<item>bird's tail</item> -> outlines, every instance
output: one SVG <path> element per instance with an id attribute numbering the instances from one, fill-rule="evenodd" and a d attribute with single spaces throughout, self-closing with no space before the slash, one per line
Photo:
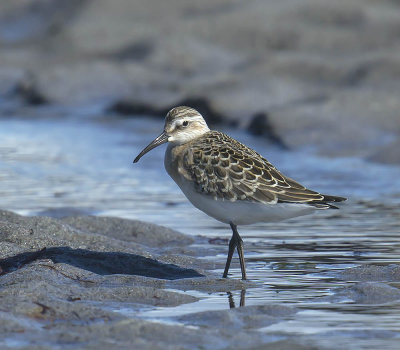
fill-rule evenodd
<path id="1" fill-rule="evenodd" d="M 320 201 L 317 203 L 315 203 L 315 207 L 322 209 L 340 209 L 334 205 L 333 205 L 329 202 L 334 202 L 334 203 L 338 202 L 342 202 L 347 200 L 347 198 L 338 196 L 327 195 L 323 195 L 324 198 Z"/>
<path id="2" fill-rule="evenodd" d="M 348 200 L 346 199 L 348 198 L 338 196 L 324 195 L 323 194 L 324 199 L 321 201 L 326 202 L 340 202 Z"/>

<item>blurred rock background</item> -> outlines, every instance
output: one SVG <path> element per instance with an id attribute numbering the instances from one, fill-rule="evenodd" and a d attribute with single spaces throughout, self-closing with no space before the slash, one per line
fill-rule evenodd
<path id="1" fill-rule="evenodd" d="M 198 1 L 176 0 L 163 1 L 149 0 L 15 0 L 0 2 L 0 114 L 9 116 L 29 106 L 45 104 L 76 106 L 96 105 L 101 111 L 125 114 L 162 114 L 171 107 L 186 101 L 204 112 L 206 119 L 232 123 L 279 142 L 289 148 L 310 148 L 328 156 L 356 156 L 379 162 L 400 164 L 400 0 L 275 0 L 206 0 Z"/>

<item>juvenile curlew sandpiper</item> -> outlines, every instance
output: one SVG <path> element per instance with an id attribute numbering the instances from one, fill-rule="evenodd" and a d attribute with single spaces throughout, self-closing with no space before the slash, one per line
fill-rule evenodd
<path id="1" fill-rule="evenodd" d="M 306 188 L 292 179 L 282 174 L 269 162 L 255 151 L 225 134 L 221 132 L 210 130 L 202 116 L 199 112 L 192 108 L 184 106 L 179 106 L 170 110 L 166 116 L 164 130 L 159 136 L 140 152 L 133 162 L 136 163 L 145 154 L 159 145 L 169 142 L 165 155 L 164 164 L 168 173 L 193 205 L 215 219 L 230 225 L 233 233 L 229 245 L 229 249 L 223 277 L 227 277 L 231 261 L 235 248 L 237 248 L 241 268 L 242 280 L 246 280 L 246 273 L 243 248 L 243 242 L 237 230 L 237 225 L 244 225 L 259 222 L 278 221 L 311 213 L 317 209 L 338 209 L 329 202 L 341 202 L 347 198 L 321 194 Z"/>

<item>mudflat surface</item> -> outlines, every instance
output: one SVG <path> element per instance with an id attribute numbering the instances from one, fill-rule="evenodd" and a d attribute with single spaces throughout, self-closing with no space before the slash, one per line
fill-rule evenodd
<path id="1" fill-rule="evenodd" d="M 384 266 L 366 265 L 347 269 L 337 274 L 336 279 L 353 282 L 349 286 L 333 288 L 328 296 L 318 297 L 306 308 L 303 304 L 296 307 L 293 303 L 258 301 L 258 305 L 246 305 L 246 292 L 259 289 L 256 282 L 243 282 L 237 279 L 221 279 L 213 270 L 222 267 L 208 259 L 203 260 L 192 246 L 205 246 L 209 243 L 204 238 L 188 236 L 164 227 L 139 221 L 106 217 L 78 216 L 57 219 L 46 217 L 23 217 L 7 211 L 0 211 L 0 296 L 2 301 L 0 316 L 1 349 L 50 349 L 67 347 L 107 349 L 111 345 L 120 348 L 163 349 L 225 349 L 229 348 L 250 349 L 336 349 L 339 343 L 345 345 L 349 337 L 355 338 L 350 348 L 372 348 L 382 343 L 385 349 L 395 349 L 399 335 L 395 329 L 360 329 L 357 334 L 352 327 L 340 330 L 336 328 L 317 333 L 302 332 L 302 324 L 318 305 L 324 305 L 328 308 L 343 303 L 354 309 L 385 310 L 385 304 L 396 308 L 400 299 L 400 290 L 396 287 L 400 281 L 400 265 L 394 264 Z M 226 295 L 226 306 L 206 309 L 196 306 L 204 297 L 204 293 Z"/>
<path id="2" fill-rule="evenodd" d="M 252 344 L 264 344 L 266 340 L 264 336 L 247 334 L 240 325 L 257 326 L 268 325 L 296 312 L 294 308 L 283 306 L 250 307 L 236 312 L 197 313 L 195 318 L 181 317 L 171 324 L 148 321 L 134 315 L 141 310 L 151 307 L 172 307 L 197 301 L 197 297 L 187 294 L 184 290 L 206 289 L 210 292 L 228 292 L 242 289 L 251 284 L 231 279 L 221 279 L 206 270 L 214 265 L 210 262 L 203 262 L 196 257 L 185 255 L 178 251 L 194 243 L 195 239 L 164 227 L 143 222 L 103 217 L 69 217 L 61 220 L 44 217 L 22 217 L 10 212 L 0 211 L 1 287 L 0 291 L 2 303 L 0 321 L 1 345 L 2 349 L 15 348 L 50 348 L 66 345 L 82 348 L 107 348 L 112 344 L 121 348 L 223 348 L 237 344 L 242 348 Z M 209 325 L 203 333 L 188 325 Z M 130 309 L 130 317 L 124 316 L 123 309 Z M 174 260 L 173 264 L 165 261 Z M 230 334 L 229 329 L 235 332 Z"/>

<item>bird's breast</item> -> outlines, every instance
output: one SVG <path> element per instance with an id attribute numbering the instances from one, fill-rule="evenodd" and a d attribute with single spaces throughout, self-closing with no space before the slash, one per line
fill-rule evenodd
<path id="1" fill-rule="evenodd" d="M 164 165 L 167 172 L 172 179 L 180 186 L 183 178 L 185 178 L 185 174 L 184 170 L 182 166 L 182 160 L 183 146 L 176 146 L 172 144 L 169 144 L 166 150 L 164 161 Z"/>

